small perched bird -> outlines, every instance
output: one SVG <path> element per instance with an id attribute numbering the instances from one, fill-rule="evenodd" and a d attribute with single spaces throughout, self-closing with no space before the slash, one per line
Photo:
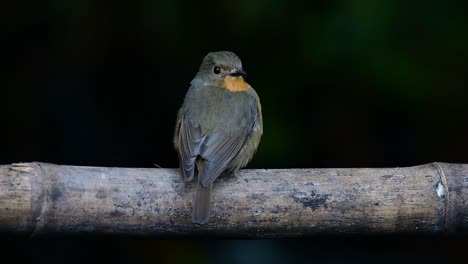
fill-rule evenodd
<path id="1" fill-rule="evenodd" d="M 198 72 L 192 81 L 182 106 L 178 114 L 174 138 L 174 144 L 179 156 L 180 170 L 183 177 L 186 181 L 193 180 L 196 166 L 198 173 L 198 182 L 196 194 L 193 203 L 193 223 L 204 224 L 209 221 L 211 208 L 211 193 L 213 182 L 224 172 L 234 173 L 250 161 L 258 147 L 263 130 L 261 108 L 259 98 L 255 91 L 245 80 L 246 74 L 242 67 L 241 61 L 237 55 L 230 51 L 209 52 L 203 60 Z"/>

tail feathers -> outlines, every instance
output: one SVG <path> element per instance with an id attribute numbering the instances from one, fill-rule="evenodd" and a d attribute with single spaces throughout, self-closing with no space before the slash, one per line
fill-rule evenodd
<path id="1" fill-rule="evenodd" d="M 204 224 L 208 222 L 210 218 L 211 206 L 211 199 L 212 183 L 207 186 L 208 187 L 203 187 L 200 182 L 197 184 L 197 188 L 193 204 L 193 211 L 192 222 L 199 224 Z"/>

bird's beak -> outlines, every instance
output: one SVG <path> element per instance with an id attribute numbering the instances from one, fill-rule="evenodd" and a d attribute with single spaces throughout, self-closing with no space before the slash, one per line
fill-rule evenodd
<path id="1" fill-rule="evenodd" d="M 241 76 L 245 79 L 247 77 L 247 73 L 242 69 L 238 70 L 236 70 L 229 74 L 231 76 L 236 77 Z"/>

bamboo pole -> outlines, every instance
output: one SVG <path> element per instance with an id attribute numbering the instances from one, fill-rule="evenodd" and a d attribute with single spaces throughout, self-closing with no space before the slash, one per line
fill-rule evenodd
<path id="1" fill-rule="evenodd" d="M 233 177 L 225 177 L 215 181 L 212 214 L 210 223 L 202 226 L 191 223 L 191 203 L 195 188 L 194 183 L 184 183 L 175 169 L 143 168 L 115 168 L 64 166 L 34 162 L 0 166 L 0 231 L 25 235 L 112 234 L 166 236 L 212 236 L 246 238 L 257 237 L 290 237 L 317 234 L 430 233 L 462 233 L 468 231 L 468 165 L 461 164 L 433 163 L 414 167 L 392 168 L 316 169 L 293 169 L 243 170 Z"/>

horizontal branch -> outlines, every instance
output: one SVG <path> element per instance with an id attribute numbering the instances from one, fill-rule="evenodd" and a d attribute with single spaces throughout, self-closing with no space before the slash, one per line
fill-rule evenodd
<path id="1" fill-rule="evenodd" d="M 214 183 L 212 217 L 208 224 L 202 226 L 191 223 L 191 204 L 195 189 L 194 183 L 184 183 L 175 169 L 145 168 L 117 168 L 62 166 L 42 163 L 21 163 L 0 166 L 0 231 L 30 235 L 73 234 L 80 233 L 167 236 L 223 236 L 243 238 L 252 237 L 285 237 L 343 233 L 441 233 L 466 232 L 468 228 L 468 165 L 460 164 L 433 163 L 419 166 L 400 168 L 322 169 L 290 169 L 242 170 L 233 177 L 224 177 Z"/>

